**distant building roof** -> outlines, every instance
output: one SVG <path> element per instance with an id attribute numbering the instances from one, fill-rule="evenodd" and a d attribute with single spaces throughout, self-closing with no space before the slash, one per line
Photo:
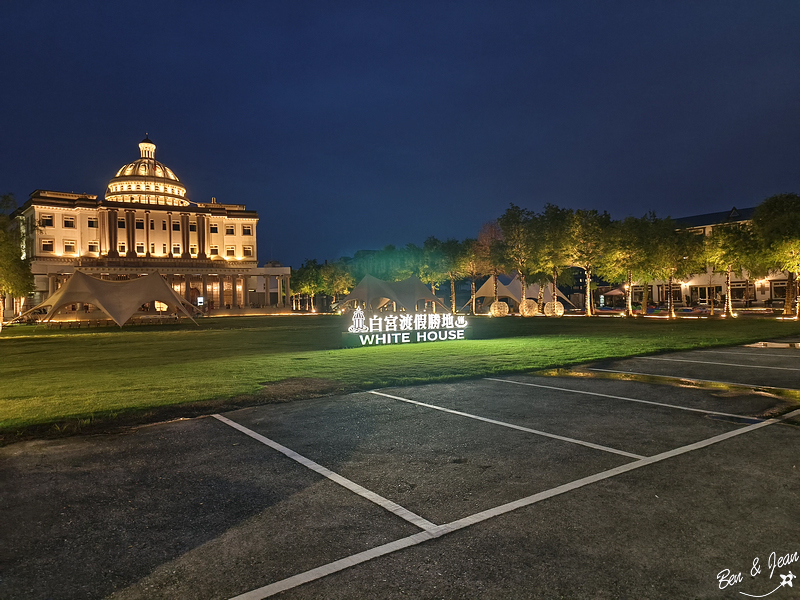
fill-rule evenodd
<path id="1" fill-rule="evenodd" d="M 673 219 L 680 227 L 697 227 L 721 224 L 724 223 L 748 221 L 752 219 L 755 207 L 740 209 L 734 207 L 729 211 L 709 213 Z"/>

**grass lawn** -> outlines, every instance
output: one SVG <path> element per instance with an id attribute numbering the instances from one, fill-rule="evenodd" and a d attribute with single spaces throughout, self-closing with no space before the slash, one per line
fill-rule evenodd
<path id="1" fill-rule="evenodd" d="M 47 330 L 42 327 L 16 326 L 0 333 L 0 441 L 7 443 L 22 436 L 45 435 L 192 415 L 245 405 L 376 387 L 467 378 L 568 366 L 598 359 L 748 342 L 800 334 L 798 322 L 750 318 L 734 320 L 677 320 L 598 318 L 473 319 L 473 340 L 350 349 L 340 349 L 340 333 L 350 324 L 341 316 L 288 316 L 274 317 L 208 318 L 193 324 L 71 330 Z"/>

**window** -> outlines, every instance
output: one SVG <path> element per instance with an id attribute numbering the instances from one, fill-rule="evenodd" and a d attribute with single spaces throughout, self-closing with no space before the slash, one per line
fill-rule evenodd
<path id="1" fill-rule="evenodd" d="M 210 233 L 218 233 L 219 227 L 218 229 L 218 224 L 214 223 L 210 224 Z"/>
<path id="2" fill-rule="evenodd" d="M 235 235 L 235 230 L 234 225 L 226 225 L 226 229 L 225 234 L 228 235 Z"/>
<path id="3" fill-rule="evenodd" d="M 89 217 L 88 220 L 87 225 L 88 223 L 88 228 L 98 228 L 98 218 L 94 217 Z"/>
<path id="4" fill-rule="evenodd" d="M 189 227 L 189 231 L 192 232 L 196 232 L 197 230 L 197 223 L 195 222 L 190 222 Z"/>
<path id="5" fill-rule="evenodd" d="M 162 254 L 166 255 L 167 253 L 167 244 L 162 244 Z"/>
<path id="6" fill-rule="evenodd" d="M 173 221 L 172 224 L 172 231 L 180 231 L 180 222 L 178 221 Z"/>
<path id="7" fill-rule="evenodd" d="M 136 253 L 139 254 L 144 254 L 145 252 L 145 248 L 144 243 L 137 243 L 136 246 Z"/>
<path id="8" fill-rule="evenodd" d="M 190 245 L 190 254 L 195 255 L 197 255 L 198 251 L 198 247 L 195 245 Z"/>
<path id="9" fill-rule="evenodd" d="M 135 229 L 140 230 L 144 230 L 144 219 L 136 219 L 135 224 Z"/>
<path id="10" fill-rule="evenodd" d="M 166 220 L 162 220 L 162 231 L 166 231 L 167 229 L 167 222 Z"/>
<path id="11" fill-rule="evenodd" d="M 95 253 L 99 253 L 99 242 L 97 241 L 92 241 L 88 242 L 88 251 L 91 252 Z"/>
<path id="12" fill-rule="evenodd" d="M 64 216 L 63 219 L 63 227 L 66 228 L 75 228 L 75 218 L 73 217 Z"/>
<path id="13" fill-rule="evenodd" d="M 235 246 L 226 246 L 226 256 L 230 257 L 234 257 L 235 255 Z"/>
<path id="14" fill-rule="evenodd" d="M 253 247 L 251 246 L 243 246 L 243 256 L 248 257 L 252 257 L 253 255 Z"/>
<path id="15" fill-rule="evenodd" d="M 173 256 L 174 255 L 180 255 L 181 253 L 181 246 L 178 244 L 173 244 L 172 249 Z"/>
<path id="16" fill-rule="evenodd" d="M 44 239 L 46 240 L 42 240 L 42 251 L 45 252 L 53 252 L 54 250 L 54 240 L 50 239 Z"/>
<path id="17" fill-rule="evenodd" d="M 125 219 L 123 218 L 118 218 L 118 228 L 120 229 L 124 229 L 126 226 Z"/>
<path id="18" fill-rule="evenodd" d="M 219 255 L 219 247 L 216 245 L 211 245 L 209 251 L 210 255 L 215 256 Z"/>
<path id="19" fill-rule="evenodd" d="M 152 243 L 150 245 L 150 252 L 151 254 L 155 254 L 155 245 L 156 244 Z"/>
<path id="20" fill-rule="evenodd" d="M 252 234 L 252 225 L 242 225 L 242 235 L 247 236 L 251 236 Z"/>
<path id="21" fill-rule="evenodd" d="M 64 249 L 64 253 L 75 253 L 76 251 L 76 242 L 73 240 L 64 240 L 63 245 Z"/>
<path id="22" fill-rule="evenodd" d="M 124 242 L 120 242 L 118 245 L 118 252 L 121 254 L 125 254 L 126 252 L 126 246 Z"/>
<path id="23" fill-rule="evenodd" d="M 42 215 L 40 218 L 40 226 L 43 227 L 50 227 L 54 226 L 54 219 L 53 215 Z"/>
<path id="24" fill-rule="evenodd" d="M 155 221 L 151 219 L 149 225 L 150 230 L 154 230 L 155 228 Z"/>

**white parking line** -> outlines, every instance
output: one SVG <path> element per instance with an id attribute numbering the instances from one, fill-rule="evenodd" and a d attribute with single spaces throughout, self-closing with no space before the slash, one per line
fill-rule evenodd
<path id="1" fill-rule="evenodd" d="M 717 354 L 726 354 L 744 356 L 758 357 L 762 357 L 797 358 L 797 354 L 796 352 L 778 355 L 779 354 L 766 354 L 759 352 L 755 353 L 751 352 L 720 351 L 715 350 L 704 350 L 700 351 L 694 351 L 702 354 L 710 353 Z"/>
<path id="2" fill-rule="evenodd" d="M 742 418 L 744 415 L 739 415 L 703 409 L 694 408 L 657 402 L 600 393 L 546 385 L 527 382 L 521 382 L 507 379 L 491 378 L 484 378 L 488 380 L 541 388 L 594 396 L 652 405 L 700 413 L 731 417 Z M 595 371 L 600 369 L 591 369 Z"/>
<path id="3" fill-rule="evenodd" d="M 681 362 L 702 364 L 726 366 L 777 370 L 800 371 L 800 368 L 779 367 L 773 366 L 751 365 L 715 362 L 707 361 L 700 361 L 694 360 L 659 357 L 651 357 L 641 356 L 639 357 L 632 357 L 625 360 L 634 360 L 638 359 L 645 360 L 651 360 L 677 362 Z"/>
<path id="4" fill-rule="evenodd" d="M 424 530 L 436 529 L 436 525 L 395 503 L 375 493 L 299 454 L 286 447 L 219 414 L 211 415 L 221 422 L 234 428 L 254 439 L 274 449 L 288 457 L 366 499 Z"/>
<path id="5" fill-rule="evenodd" d="M 617 370 L 596 368 L 586 368 L 590 371 L 613 373 L 629 375 L 638 375 L 650 377 L 657 377 L 661 378 L 702 383 L 707 383 L 736 386 L 753 389 L 757 389 L 789 391 L 796 392 L 797 390 L 793 388 L 784 388 L 772 386 L 745 383 L 741 382 L 735 382 L 694 378 L 678 376 L 673 376 L 654 373 L 645 373 L 641 372 Z M 729 415 L 734 416 L 742 417 L 742 415 Z"/>
<path id="6" fill-rule="evenodd" d="M 594 449 L 612 453 L 640 460 L 643 456 L 608 447 L 584 441 L 557 435 L 516 425 L 509 423 L 441 407 L 372 390 L 369 393 L 445 412 L 505 427 L 537 435 L 584 446 Z"/>
<path id="7" fill-rule="evenodd" d="M 259 600 L 365 562 L 424 542 L 536 503 L 582 487 L 696 450 L 700 449 L 781 421 L 796 416 L 800 415 L 799 409 L 778 418 L 767 420 L 650 457 L 645 458 L 629 463 L 496 507 L 408 537 L 367 550 L 234 597 L 230 600 Z"/>

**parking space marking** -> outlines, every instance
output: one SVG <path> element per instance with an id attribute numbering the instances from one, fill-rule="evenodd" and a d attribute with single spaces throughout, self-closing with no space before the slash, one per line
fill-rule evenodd
<path id="1" fill-rule="evenodd" d="M 796 392 L 797 390 L 793 388 L 784 388 L 772 386 L 739 382 L 735 382 L 715 380 L 710 380 L 688 377 L 667 375 L 655 373 L 645 373 L 641 372 L 594 368 L 586 368 L 590 371 L 613 373 L 629 375 L 638 375 L 650 377 L 657 377 L 682 381 L 728 385 L 736 386 L 753 389 L 776 390 L 789 391 Z M 727 415 L 730 416 L 742 417 L 744 415 Z M 685 409 L 688 410 L 695 410 L 693 409 Z"/>
<path id="2" fill-rule="evenodd" d="M 756 353 L 748 352 L 722 351 L 712 350 L 704 350 L 698 352 L 704 354 L 708 353 L 719 354 L 726 354 L 744 356 L 771 357 L 788 358 L 786 357 L 796 358 L 796 353 L 791 354 L 767 354 L 759 352 Z"/>
<path id="3" fill-rule="evenodd" d="M 702 364 L 726 366 L 739 367 L 745 367 L 761 369 L 800 371 L 800 368 L 781 367 L 773 366 L 752 365 L 728 363 L 682 359 L 659 357 L 651 357 L 641 356 L 639 357 L 632 357 L 626 360 L 634 360 L 638 359 L 643 360 L 650 360 L 676 362 L 681 362 Z"/>
<path id="4" fill-rule="evenodd" d="M 688 411 L 721 416 L 740 418 L 743 416 L 734 414 L 669 404 L 619 396 L 600 393 L 546 385 L 527 382 L 521 382 L 512 380 L 495 378 L 484 378 L 488 380 L 541 388 L 575 393 L 621 400 L 658 406 Z M 602 370 L 600 369 L 591 369 L 594 370 Z"/>
<path id="5" fill-rule="evenodd" d="M 266 437 L 219 414 L 214 414 L 213 417 L 221 422 L 270 447 L 323 476 L 405 520 L 426 531 L 434 529 L 438 526 L 397 504 L 324 467 L 313 461 Z"/>
<path id="6" fill-rule="evenodd" d="M 782 416 L 744 427 L 685 446 L 650 457 L 646 457 L 527 497 L 418 533 L 344 558 L 237 596 L 229 600 L 261 600 L 273 595 L 382 556 L 428 541 L 481 522 L 597 482 L 721 442 L 726 440 L 782 421 L 800 415 L 800 409 Z"/>
<path id="7" fill-rule="evenodd" d="M 369 393 L 405 402 L 460 416 L 525 432 L 562 441 L 580 445 L 594 449 L 612 453 L 635 459 L 640 459 L 644 457 L 639 455 L 585 441 L 549 433 L 508 423 L 442 407 L 372 390 Z"/>

